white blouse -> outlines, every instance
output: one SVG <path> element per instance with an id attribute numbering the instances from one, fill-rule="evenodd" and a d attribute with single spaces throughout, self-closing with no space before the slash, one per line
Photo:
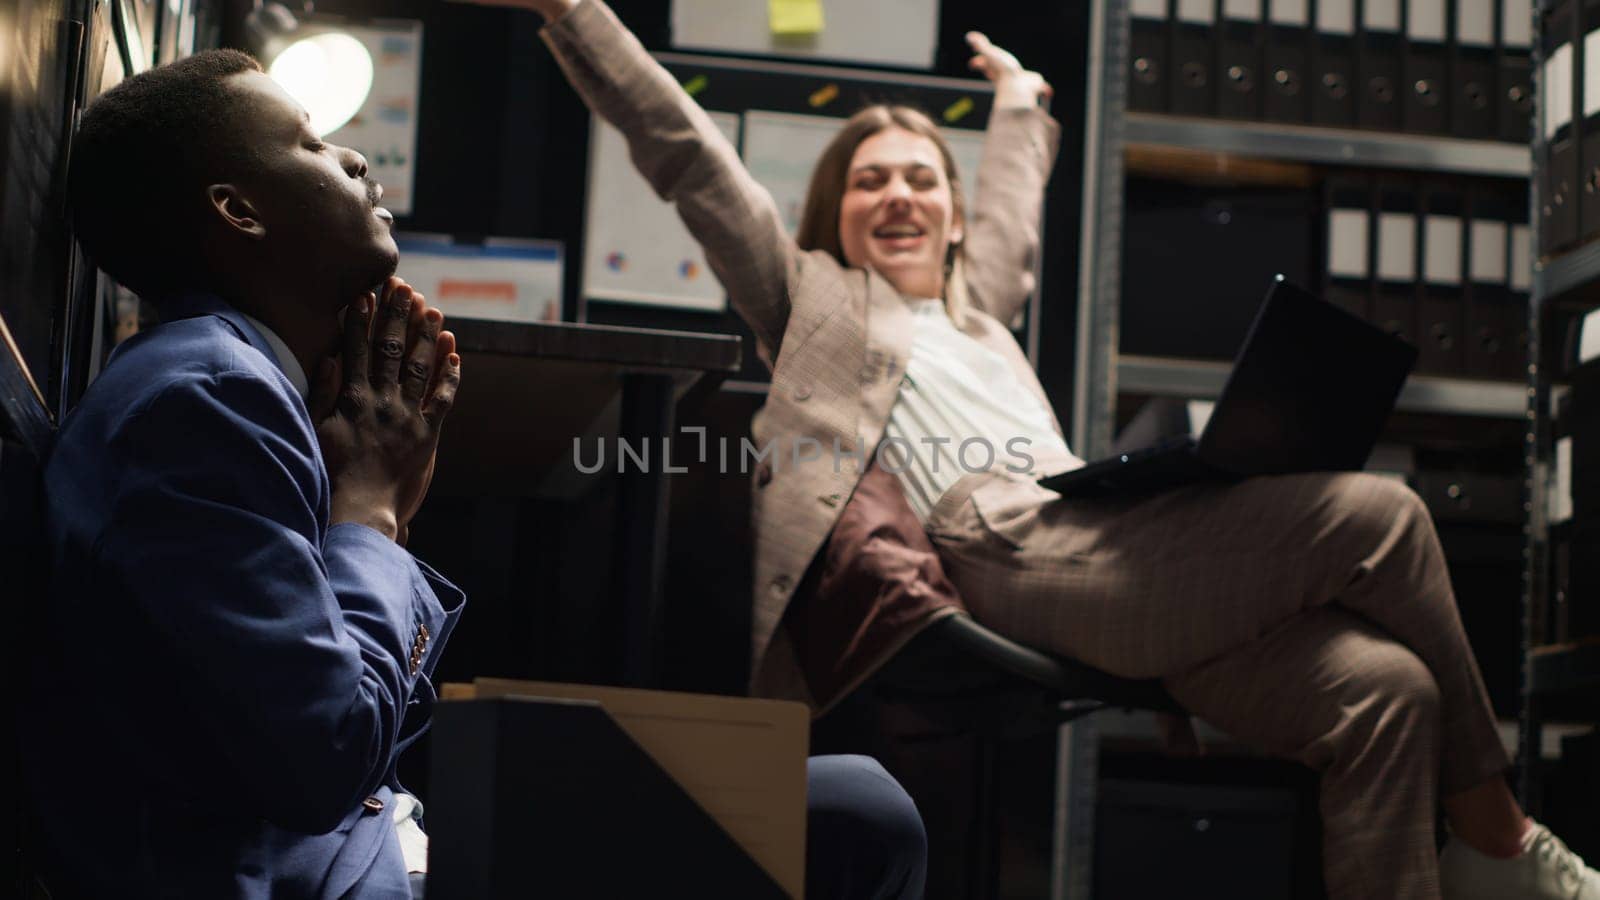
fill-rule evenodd
<path id="1" fill-rule="evenodd" d="M 887 424 L 880 465 L 898 475 L 907 499 L 920 521 L 926 522 L 939 498 L 966 473 L 1008 468 L 1015 472 L 1033 471 L 1043 460 L 1073 459 L 1065 440 L 1054 430 L 1048 408 L 1018 380 L 1006 359 L 955 327 L 941 299 L 908 300 L 916 327 L 912 352 Z"/>

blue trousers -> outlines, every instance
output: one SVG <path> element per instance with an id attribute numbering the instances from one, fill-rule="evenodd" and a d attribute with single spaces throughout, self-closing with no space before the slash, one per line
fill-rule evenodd
<path id="1" fill-rule="evenodd" d="M 919 900 L 923 896 L 927 861 L 927 843 L 922 821 L 911 798 L 898 783 L 874 758 L 856 755 L 815 756 L 808 760 L 806 894 L 812 900 Z"/>

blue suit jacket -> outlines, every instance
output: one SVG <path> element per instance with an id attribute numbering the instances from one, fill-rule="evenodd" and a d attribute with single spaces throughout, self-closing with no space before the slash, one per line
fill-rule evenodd
<path id="1" fill-rule="evenodd" d="M 52 884 L 87 896 L 276 897 L 409 897 L 390 809 L 396 758 L 425 725 L 434 695 L 427 676 L 459 613 L 463 595 L 396 544 L 363 525 L 329 526 L 330 485 L 307 409 L 261 336 L 243 317 L 213 297 L 187 297 L 167 305 L 166 323 L 123 344 L 64 424 L 45 470 L 52 594 L 33 645 L 32 680 L 23 706 L 27 776 Z"/>

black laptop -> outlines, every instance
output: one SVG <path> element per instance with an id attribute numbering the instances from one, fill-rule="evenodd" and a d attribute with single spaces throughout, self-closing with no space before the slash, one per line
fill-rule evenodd
<path id="1" fill-rule="evenodd" d="M 1242 346 L 1216 405 L 1198 440 L 1186 436 L 1090 463 L 1083 468 L 1042 479 L 1041 485 L 1070 498 L 1148 493 L 1201 482 L 1235 480 L 1245 476 L 1314 471 L 1358 470 L 1363 468 L 1418 353 L 1415 347 L 1344 310 L 1310 294 L 1276 276 Z"/>

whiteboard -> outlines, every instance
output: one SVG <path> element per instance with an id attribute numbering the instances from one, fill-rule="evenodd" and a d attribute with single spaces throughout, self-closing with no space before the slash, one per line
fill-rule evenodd
<path id="1" fill-rule="evenodd" d="M 791 235 L 796 232 L 812 170 L 823 149 L 845 121 L 838 118 L 753 110 L 745 113 L 743 155 L 747 169 L 771 194 Z M 969 220 L 976 192 L 977 167 L 981 158 L 984 131 L 943 128 L 941 133 L 949 143 L 962 183 Z"/>
<path id="2" fill-rule="evenodd" d="M 726 309 L 725 291 L 707 266 L 703 252 L 680 219 L 671 203 L 660 200 L 630 159 L 625 138 L 614 128 L 596 117 L 592 119 L 582 282 L 585 298 L 716 312 Z M 709 112 L 709 117 L 735 147 L 738 143 L 740 116 L 730 113 Z"/>
<path id="3" fill-rule="evenodd" d="M 820 0 L 825 24 L 815 36 L 774 36 L 769 19 L 769 4 L 763 0 L 674 0 L 672 7 L 672 39 L 674 47 L 769 56 L 835 60 L 926 69 L 933 67 L 937 37 L 938 0 Z"/>

